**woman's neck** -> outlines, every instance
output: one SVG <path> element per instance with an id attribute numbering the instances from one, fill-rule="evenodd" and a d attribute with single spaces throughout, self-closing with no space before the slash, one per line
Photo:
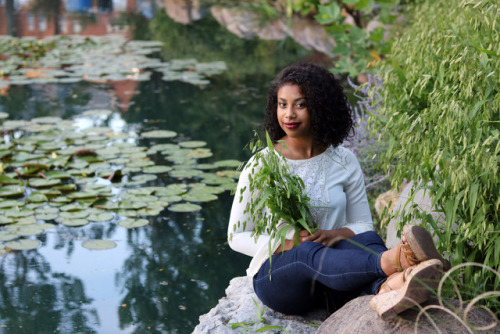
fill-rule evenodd
<path id="1" fill-rule="evenodd" d="M 282 153 L 285 158 L 296 160 L 300 160 L 309 159 L 322 153 L 326 150 L 326 146 L 322 147 L 315 145 L 313 139 L 294 138 L 287 136 L 283 136 L 274 146 L 274 148 Z"/>

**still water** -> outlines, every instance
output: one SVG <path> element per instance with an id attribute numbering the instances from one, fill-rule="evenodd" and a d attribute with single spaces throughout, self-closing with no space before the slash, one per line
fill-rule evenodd
<path id="1" fill-rule="evenodd" d="M 6 253 L 0 259 L 0 333 L 190 333 L 197 324 L 199 316 L 209 311 L 223 295 L 231 277 L 242 275 L 250 259 L 229 250 L 226 241 L 226 226 L 233 197 L 226 191 L 215 201 L 202 204 L 202 210 L 195 214 L 175 213 L 165 210 L 158 216 L 149 218 L 150 225 L 130 230 L 119 227 L 114 222 L 75 227 L 59 226 L 35 237 L 43 243 L 37 250 Z M 110 109 L 114 114 L 95 126 L 108 126 L 123 132 L 160 129 L 174 130 L 183 138 L 206 141 L 214 156 L 208 162 L 224 159 L 246 160 L 250 154 L 243 149 L 263 117 L 268 83 L 283 66 L 313 55 L 291 40 L 267 41 L 256 39 L 241 39 L 226 30 L 206 11 L 200 19 L 191 24 L 179 24 L 166 14 L 166 10 L 150 2 L 135 7 L 140 10 L 119 13 L 118 7 L 126 5 L 104 1 L 106 10 L 67 12 L 59 33 L 98 31 L 97 27 L 104 19 L 113 32 L 121 32 L 134 39 L 163 41 L 164 47 L 154 56 L 163 60 L 195 58 L 200 62 L 224 61 L 228 67 L 224 73 L 209 78 L 210 84 L 201 86 L 175 81 L 163 81 L 160 74 L 154 73 L 149 81 L 80 82 L 67 84 L 35 84 L 9 87 L 0 91 L 0 112 L 8 113 L 11 119 L 28 119 L 45 116 L 58 116 L 69 120 L 89 109 Z M 44 35 L 54 32 L 48 11 L 42 20 L 38 14 L 26 14 L 25 31 L 19 21 L 12 23 L 12 11 L 29 11 L 29 7 L 10 1 L 0 2 L 0 33 L 43 30 Z M 92 251 L 81 247 L 82 239 L 112 239 L 118 246 L 112 250 Z M 166 177 L 147 184 L 161 186 L 178 181 Z M 80 1 L 63 3 L 68 8 L 84 4 Z M 147 146 L 151 143 L 138 141 L 138 145 Z M 69 18 L 77 23 L 68 23 Z"/>

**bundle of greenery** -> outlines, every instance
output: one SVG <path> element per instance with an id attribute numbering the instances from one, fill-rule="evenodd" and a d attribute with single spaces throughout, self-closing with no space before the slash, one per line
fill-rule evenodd
<path id="1" fill-rule="evenodd" d="M 309 196 L 305 192 L 305 186 L 303 181 L 299 176 L 291 175 L 289 165 L 280 151 L 275 150 L 269 135 L 266 133 L 267 150 L 257 135 L 249 145 L 254 157 L 250 164 L 244 168 L 251 168 L 249 176 L 249 189 L 251 196 L 243 213 L 249 214 L 251 222 L 255 225 L 252 234 L 256 241 L 260 235 L 267 233 L 270 237 L 269 246 L 270 258 L 277 245 L 284 243 L 287 232 L 292 228 L 295 230 L 294 248 L 298 244 L 299 230 L 306 230 L 311 234 L 317 229 L 317 225 L 313 220 L 310 209 L 311 205 Z M 247 189 L 243 188 L 240 195 L 241 202 L 243 192 Z"/>

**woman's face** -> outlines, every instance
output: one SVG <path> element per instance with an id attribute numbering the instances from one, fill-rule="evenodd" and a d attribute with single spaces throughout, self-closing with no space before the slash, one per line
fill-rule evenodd
<path id="1" fill-rule="evenodd" d="M 298 86 L 291 84 L 287 84 L 278 89 L 277 100 L 278 98 L 277 115 L 278 121 L 281 127 L 287 136 L 294 138 L 304 137 L 308 139 L 313 138 L 310 115 L 308 111 L 305 97 L 302 95 Z"/>

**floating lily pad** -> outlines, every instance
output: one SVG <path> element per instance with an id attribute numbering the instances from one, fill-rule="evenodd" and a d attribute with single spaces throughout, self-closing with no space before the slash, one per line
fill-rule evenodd
<path id="1" fill-rule="evenodd" d="M 40 246 L 40 242 L 38 240 L 24 239 L 19 239 L 21 240 L 9 241 L 5 243 L 6 248 L 9 248 L 13 250 L 29 250 L 38 248 Z"/>
<path id="2" fill-rule="evenodd" d="M 103 250 L 115 248 L 118 245 L 114 242 L 109 240 L 90 240 L 82 243 L 82 247 L 92 250 Z"/>
<path id="3" fill-rule="evenodd" d="M 42 124 L 45 123 L 52 124 L 56 124 L 62 121 L 63 120 L 59 117 L 37 117 L 30 120 L 33 122 Z"/>
<path id="4" fill-rule="evenodd" d="M 148 174 L 146 175 L 137 175 L 131 178 L 135 181 L 139 181 L 144 183 L 150 181 L 156 180 L 157 178 L 157 176 L 156 175 Z"/>
<path id="5" fill-rule="evenodd" d="M 19 206 L 24 206 L 24 203 L 19 201 L 13 200 L 7 200 L 3 201 L 0 201 L 0 209 L 5 208 L 9 208 Z"/>
<path id="6" fill-rule="evenodd" d="M 32 216 L 34 213 L 34 211 L 30 209 L 22 208 L 21 209 L 15 208 L 11 208 L 11 209 L 4 211 L 4 215 L 7 217 L 21 218 L 22 217 Z"/>
<path id="7" fill-rule="evenodd" d="M 57 219 L 59 215 L 56 213 L 36 213 L 35 215 L 36 219 L 47 221 Z"/>
<path id="8" fill-rule="evenodd" d="M 97 222 L 104 222 L 112 220 L 114 217 L 114 215 L 110 213 L 106 212 L 102 212 L 104 213 L 96 213 L 89 216 L 86 218 L 90 221 Z"/>
<path id="9" fill-rule="evenodd" d="M 65 219 L 70 219 L 85 218 L 90 215 L 88 210 L 82 210 L 80 211 L 71 211 L 61 212 L 60 214 L 60 218 Z"/>
<path id="10" fill-rule="evenodd" d="M 119 225 L 126 228 L 135 228 L 144 226 L 149 224 L 149 221 L 145 219 L 126 219 L 119 221 L 118 224 Z"/>
<path id="11" fill-rule="evenodd" d="M 196 212 L 200 210 L 201 210 L 201 206 L 195 204 L 189 203 L 178 203 L 180 204 L 175 204 L 169 207 L 168 209 L 173 212 Z"/>
<path id="12" fill-rule="evenodd" d="M 206 170 L 215 169 L 219 167 L 214 164 L 207 163 L 204 163 L 196 165 L 196 168 L 202 170 Z"/>
<path id="13" fill-rule="evenodd" d="M 29 185 L 32 187 L 39 188 L 49 187 L 57 185 L 61 183 L 61 180 L 59 179 L 33 179 L 29 181 Z"/>
<path id="14" fill-rule="evenodd" d="M 20 236 L 31 236 L 40 234 L 44 232 L 43 228 L 40 227 L 36 225 L 25 225 L 17 226 L 9 225 L 9 231 L 16 234 Z"/>
<path id="15" fill-rule="evenodd" d="M 15 222 L 13 218 L 5 217 L 4 215 L 0 215 L 0 225 L 2 225 L 11 224 Z"/>
<path id="16" fill-rule="evenodd" d="M 90 222 L 86 219 L 80 218 L 76 219 L 62 219 L 61 218 L 60 223 L 67 226 L 76 227 L 87 225 Z"/>
<path id="17" fill-rule="evenodd" d="M 230 170 L 225 170 L 221 171 L 217 171 L 216 174 L 217 176 L 222 177 L 233 178 L 238 179 L 241 173 L 240 171 Z"/>
<path id="18" fill-rule="evenodd" d="M 204 141 L 185 141 L 179 143 L 179 146 L 185 148 L 197 148 L 202 147 L 207 145 L 208 144 Z"/>
<path id="19" fill-rule="evenodd" d="M 8 114 L 4 112 L 0 112 L 0 119 L 4 119 L 9 117 L 9 114 Z"/>
<path id="20" fill-rule="evenodd" d="M 19 184 L 19 179 L 15 179 L 10 177 L 8 177 L 4 175 L 0 175 L 0 184 L 11 184 L 11 185 L 15 184 Z"/>
<path id="21" fill-rule="evenodd" d="M 13 232 L 6 230 L 2 231 L 0 231 L 0 241 L 8 241 L 13 240 L 19 238 L 19 235 L 18 235 Z"/>
<path id="22" fill-rule="evenodd" d="M 45 195 L 38 193 L 33 193 L 28 197 L 27 201 L 33 203 L 38 203 L 47 202 L 48 200 L 48 199 Z"/>
<path id="23" fill-rule="evenodd" d="M 177 133 L 173 131 L 167 130 L 155 130 L 153 131 L 144 132 L 140 135 L 144 138 L 172 138 L 177 136 Z"/>
<path id="24" fill-rule="evenodd" d="M 215 165 L 219 167 L 235 168 L 240 166 L 241 164 L 241 162 L 237 160 L 223 160 L 215 162 Z"/>
<path id="25" fill-rule="evenodd" d="M 190 202 L 205 202 L 212 201 L 217 199 L 217 196 L 209 193 L 199 192 L 193 192 L 182 195 L 183 199 Z"/>
<path id="26" fill-rule="evenodd" d="M 197 148 L 190 150 L 187 154 L 188 157 L 198 159 L 203 158 L 207 158 L 212 156 L 213 154 L 210 149 L 206 148 Z"/>
<path id="27" fill-rule="evenodd" d="M 6 187 L 2 188 L 0 188 L 0 197 L 12 198 L 25 196 L 24 195 L 24 189 L 19 187 L 14 187 L 12 188 Z"/>
<path id="28" fill-rule="evenodd" d="M 143 168 L 142 171 L 145 173 L 150 173 L 157 174 L 164 173 L 168 172 L 172 170 L 172 167 L 168 166 L 163 166 L 157 165 L 155 166 L 151 166 Z"/>

